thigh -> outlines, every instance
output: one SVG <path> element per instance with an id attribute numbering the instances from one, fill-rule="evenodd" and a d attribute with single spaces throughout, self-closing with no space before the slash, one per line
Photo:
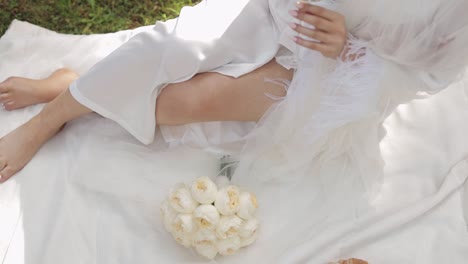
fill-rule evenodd
<path id="1" fill-rule="evenodd" d="M 220 75 L 206 77 L 206 82 L 208 82 L 208 87 L 207 91 L 209 100 L 211 100 L 214 108 L 218 111 L 212 112 L 214 120 L 215 119 L 242 121 L 258 121 L 264 114 L 272 104 L 278 100 L 273 98 L 282 97 L 286 95 L 286 91 L 284 86 L 270 80 L 291 80 L 293 73 L 272 60 L 272 61 L 252 72 L 237 78 Z M 218 83 L 225 83 L 219 87 Z"/>
<path id="2" fill-rule="evenodd" d="M 292 71 L 286 69 L 273 60 L 254 71 L 237 78 L 235 78 L 216 73 L 202 73 L 185 82 L 169 85 L 163 90 L 158 98 L 157 105 L 156 116 L 159 124 L 170 125 L 182 124 L 196 122 L 221 121 L 258 121 L 266 111 L 276 100 L 267 95 L 278 97 L 285 96 L 286 92 L 284 86 L 267 81 L 267 79 L 274 79 L 291 80 L 293 75 Z"/>

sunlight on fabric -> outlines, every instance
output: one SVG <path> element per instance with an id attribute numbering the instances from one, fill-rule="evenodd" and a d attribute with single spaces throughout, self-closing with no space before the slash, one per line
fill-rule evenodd
<path id="1" fill-rule="evenodd" d="M 12 203 L 7 206 L 6 203 L 0 205 L 0 217 L 1 221 L 0 228 L 0 233 L 2 236 L 0 240 L 0 257 L 1 263 L 24 263 L 24 247 L 25 249 L 24 240 L 24 232 L 22 222 L 22 215 L 19 204 Z"/>
<path id="2" fill-rule="evenodd" d="M 102 58 L 103 58 L 110 54 L 111 52 L 115 50 L 115 48 L 110 48 L 104 47 L 102 48 L 95 48 L 97 49 L 93 52 L 95 52 L 96 56 L 98 56 Z"/>
<path id="3" fill-rule="evenodd" d="M 13 235 L 12 240 L 8 246 L 7 251 L 4 258 L 2 263 L 6 264 L 25 263 L 26 256 L 25 251 L 25 237 L 24 230 L 22 224 L 22 217 L 21 217 Z"/>
<path id="4" fill-rule="evenodd" d="M 199 60 L 202 61 L 203 61 L 207 58 L 206 57 L 201 51 L 199 54 L 198 52 L 198 56 L 197 54 Z"/>
<path id="5" fill-rule="evenodd" d="M 206 41 L 218 39 L 224 34 L 234 19 L 244 8 L 249 2 L 245 0 L 238 0 L 234 1 L 230 0 L 220 0 L 216 1 L 206 1 L 199 5 L 192 7 L 186 7 L 182 8 L 180 17 L 177 22 L 176 31 L 177 36 L 185 40 L 201 40 Z M 205 30 L 193 30 L 196 28 L 202 28 Z M 220 9 L 226 10 L 220 13 Z"/>

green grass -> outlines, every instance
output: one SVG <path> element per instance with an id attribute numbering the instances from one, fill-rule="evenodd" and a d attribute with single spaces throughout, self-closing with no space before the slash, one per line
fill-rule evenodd
<path id="1" fill-rule="evenodd" d="M 49 29 L 63 33 L 80 34 L 105 33 L 147 25 L 152 25 L 158 20 L 165 20 L 177 16 L 181 8 L 186 5 L 192 5 L 198 1 L 196 0 L 84 0 L 0 0 L 0 36 L 4 33 L 13 19 L 17 19 L 25 21 L 45 27 Z"/>

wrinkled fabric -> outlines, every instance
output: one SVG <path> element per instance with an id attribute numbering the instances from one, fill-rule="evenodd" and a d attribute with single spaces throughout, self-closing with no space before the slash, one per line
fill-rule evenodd
<path id="1" fill-rule="evenodd" d="M 199 72 L 214 71 L 235 77 L 245 74 L 269 62 L 275 55 L 279 47 L 274 30 L 274 24 L 269 13 L 267 0 L 246 1 L 215 0 L 217 1 L 204 1 L 193 7 L 183 7 L 179 18 L 163 22 L 157 22 L 154 28 L 146 30 L 132 37 L 120 47 L 93 67 L 75 82 L 71 84 L 70 91 L 79 102 L 101 115 L 117 122 L 144 144 L 152 143 L 156 127 L 155 112 L 156 97 L 166 84 L 181 82 L 189 79 Z M 163 128 L 165 134 L 169 142 L 175 133 Z M 106 96 L 110 91 L 117 96 Z"/>
<path id="2" fill-rule="evenodd" d="M 261 259 L 269 263 L 322 263 L 343 257 L 359 257 L 374 263 L 439 263 L 450 259 L 450 263 L 465 263 L 467 249 L 466 222 L 462 212 L 466 195 L 462 192 L 468 173 L 466 162 L 466 94 L 462 87 L 456 85 L 434 97 L 401 106 L 387 118 L 398 105 L 416 97 L 419 92 L 434 93 L 460 78 L 457 71 L 463 72 L 464 49 L 460 43 L 464 43 L 464 26 L 456 19 L 450 30 L 456 37 L 429 43 L 415 53 L 410 52 L 421 40 L 432 40 L 438 30 L 416 36 L 419 21 L 436 21 L 434 25 L 449 26 L 446 19 L 439 19 L 438 9 L 449 18 L 447 10 L 455 11 L 464 4 L 460 1 L 448 1 L 420 10 L 418 5 L 409 4 L 406 13 L 389 8 L 389 13 L 399 16 L 382 16 L 385 2 L 356 1 L 345 13 L 353 39 L 349 44 L 353 52 L 366 51 L 363 56 L 352 62 L 330 60 L 315 52 L 292 46 L 286 54 L 296 62 L 296 71 L 285 98 L 273 106 L 259 123 L 238 134 L 221 134 L 212 142 L 206 134 L 224 130 L 192 129 L 190 133 L 171 134 L 173 146 L 179 141 L 207 147 L 211 145 L 246 141 L 233 181 L 255 192 L 261 205 L 258 216 L 262 223 L 262 233 L 255 245 L 236 256 L 219 260 L 226 263 L 247 263 Z M 242 1 L 233 9 L 215 8 L 234 22 L 225 24 L 221 31 L 241 34 L 246 28 L 244 16 L 263 14 L 270 24 L 260 31 L 277 41 L 261 47 L 262 38 L 231 49 L 223 41 L 224 35 L 214 41 L 228 50 L 221 56 L 204 60 L 204 54 L 216 55 L 217 48 L 211 49 L 204 41 L 189 39 L 190 47 L 169 29 L 177 29 L 177 19 L 137 34 L 132 32 L 84 37 L 58 35 L 20 23 L 14 24 L 1 43 L 9 64 L 2 64 L 2 74 L 19 74 L 38 78 L 66 61 L 72 68 L 82 62 L 83 47 L 91 43 L 99 45 L 113 39 L 123 45 L 97 64 L 71 87 L 73 95 L 81 102 L 124 127 L 95 116 L 75 122 L 43 149 L 31 163 L 5 187 L 6 234 L 2 241 L 6 259 L 12 263 L 20 258 L 45 263 L 81 261 L 88 263 L 118 263 L 139 262 L 195 263 L 201 261 L 190 252 L 177 246 L 164 231 L 154 211 L 169 186 L 181 180 L 189 181 L 203 173 L 216 174 L 217 158 L 175 149 L 165 153 L 166 137 L 145 148 L 127 133 L 144 143 L 150 143 L 155 132 L 154 109 L 155 97 L 166 82 L 179 81 L 201 71 L 211 70 L 233 75 L 246 73 L 277 55 L 279 40 L 286 49 L 289 44 L 280 40 L 294 33 L 288 32 L 286 10 L 277 7 L 294 5 L 292 1 Z M 135 70 L 139 60 L 126 55 L 139 46 L 144 64 L 158 56 L 171 55 L 157 71 L 141 70 L 135 75 L 122 73 Z M 150 52 L 151 56 L 143 56 L 153 41 L 182 48 L 188 60 L 179 71 L 175 52 Z M 43 207 L 32 208 L 35 185 L 42 186 L 36 175 L 52 175 L 49 200 L 39 201 Z M 38 107 L 4 114 L 5 133 L 30 117 Z M 405 41 L 393 47 L 383 33 L 402 34 Z M 23 61 L 38 61 L 38 69 L 24 69 Z M 338 10 L 350 2 L 329 1 L 329 6 Z M 121 89 L 113 85 L 109 76 L 123 78 Z M 109 96 L 111 88 L 131 93 L 128 100 L 115 91 Z M 447 64 L 434 63 L 433 53 L 446 60 Z M 31 29 L 40 32 L 34 42 L 28 37 Z M 53 50 L 48 44 L 59 40 L 61 49 Z M 208 4 L 192 9 L 194 18 Z M 29 47 L 32 53 L 22 54 L 18 46 Z M 135 87 L 127 77 L 136 79 L 144 85 Z M 260 49 L 259 57 L 249 52 L 251 47 Z M 248 67 L 243 67 L 243 59 L 252 60 Z M 40 218 L 41 208 L 51 213 Z M 48 162 L 61 165 L 51 170 Z M 181 34 L 189 34 L 181 23 Z M 112 112 L 104 106 L 116 104 Z M 48 233 L 36 231 L 45 226 Z M 187 168 L 176 164 L 187 161 Z M 56 158 L 56 152 L 68 154 Z M 246 51 L 238 52 L 241 47 L 248 47 Z M 140 101 L 137 108 L 130 107 Z M 94 80 L 102 78 L 103 84 Z"/>

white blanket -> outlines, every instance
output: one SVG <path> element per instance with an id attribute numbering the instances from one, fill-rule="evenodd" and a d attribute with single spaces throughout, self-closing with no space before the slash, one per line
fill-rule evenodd
<path id="1" fill-rule="evenodd" d="M 219 167 L 218 157 L 197 150 L 180 147 L 168 150 L 158 134 L 156 142 L 149 146 L 143 146 L 116 124 L 94 114 L 70 123 L 58 135 L 45 145 L 29 164 L 19 173 L 0 187 L 0 259 L 5 264 L 53 263 L 202 263 L 203 259 L 175 243 L 165 230 L 159 217 L 159 205 L 171 185 L 181 181 L 189 181 L 201 175 L 216 175 Z M 269 256 L 274 256 L 278 263 L 307 263 L 320 264 L 327 260 L 352 257 L 358 257 L 377 264 L 414 263 L 435 264 L 446 263 L 457 264 L 468 263 L 468 233 L 463 208 L 468 202 L 468 138 L 468 107 L 467 90 L 459 86 L 454 86 L 428 99 L 418 100 L 398 108 L 385 123 L 388 133 L 381 145 L 386 165 L 386 177 L 381 195 L 375 203 L 376 212 L 349 226 L 337 226 L 333 233 L 325 232 L 299 247 L 285 248 L 283 252 L 270 252 L 259 242 L 231 257 L 218 258 L 219 263 L 260 263 Z M 48 75 L 56 68 L 66 66 L 82 72 L 91 66 L 80 64 L 80 56 L 86 56 L 87 48 L 102 49 L 103 57 L 129 36 L 128 32 L 107 35 L 77 36 L 57 34 L 27 23 L 15 21 L 0 41 L 0 81 L 12 75 L 40 78 Z M 0 109 L 0 136 L 5 135 L 39 111 L 42 105 L 9 112 Z M 108 39 L 108 43 L 101 41 L 99 47 L 93 46 L 93 38 Z"/>

